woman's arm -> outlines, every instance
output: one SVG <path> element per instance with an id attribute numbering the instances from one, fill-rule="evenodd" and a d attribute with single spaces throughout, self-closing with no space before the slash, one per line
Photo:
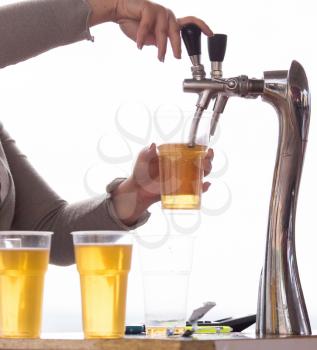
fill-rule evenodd
<path id="1" fill-rule="evenodd" d="M 175 57 L 180 58 L 181 54 L 180 27 L 187 23 L 196 23 L 206 35 L 212 35 L 210 28 L 200 19 L 193 17 L 188 17 L 176 20 L 175 16 L 172 11 L 164 7 L 146 0 L 24 0 L 12 4 L 0 6 L 0 68 L 20 62 L 56 47 L 76 42 L 84 39 L 93 40 L 88 27 L 111 21 L 119 24 L 122 31 L 130 38 L 135 41 L 140 49 L 145 45 L 156 45 L 158 49 L 158 59 L 164 61 L 168 39 L 170 41 Z"/>
<path id="2" fill-rule="evenodd" d="M 17 63 L 37 55 L 50 49 L 85 39 L 92 40 L 89 30 L 88 19 L 91 12 L 90 5 L 84 0 L 29 0 L 27 1 L 22 1 L 12 4 L 0 6 L 0 68 Z"/>
<path id="3" fill-rule="evenodd" d="M 68 265 L 74 262 L 72 238 L 70 232 L 78 230 L 125 230 L 132 229 L 146 222 L 150 214 L 143 208 L 142 212 L 133 218 L 133 222 L 122 220 L 117 215 L 111 199 L 107 198 L 107 194 L 85 200 L 77 203 L 69 204 L 58 196 L 39 175 L 29 162 L 26 156 L 19 151 L 14 141 L 3 128 L 0 123 L 0 141 L 2 144 L 15 186 L 15 211 L 11 230 L 36 230 L 53 231 L 54 233 L 52 240 L 51 255 L 50 261 L 55 264 L 62 265 Z"/>
<path id="4" fill-rule="evenodd" d="M 181 49 L 180 28 L 189 23 L 193 23 L 199 26 L 204 34 L 210 36 L 213 34 L 210 28 L 201 19 L 191 16 L 183 18 L 177 19 L 171 10 L 153 2 L 145 0 L 87 0 L 91 7 L 92 11 L 89 21 L 89 25 L 91 26 L 105 22 L 111 21 L 119 24 L 122 31 L 131 39 L 137 43 L 137 47 L 141 50 L 144 45 L 155 45 L 158 49 L 158 59 L 163 62 L 165 57 L 168 41 L 170 42 L 175 58 L 181 58 Z"/>

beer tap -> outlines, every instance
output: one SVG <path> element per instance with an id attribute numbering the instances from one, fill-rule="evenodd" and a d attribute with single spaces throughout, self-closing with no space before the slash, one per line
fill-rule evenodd
<path id="1" fill-rule="evenodd" d="M 181 34 L 191 61 L 192 65 L 191 71 L 192 71 L 193 80 L 199 82 L 204 82 L 206 74 L 204 67 L 201 63 L 201 29 L 194 24 L 188 24 L 181 30 Z M 191 126 L 189 146 L 191 147 L 195 146 L 195 141 L 197 133 L 198 126 L 202 115 L 204 110 L 207 109 L 211 98 L 209 90 L 202 90 L 198 92 L 200 96 L 196 105 L 197 107 Z"/>
<path id="2" fill-rule="evenodd" d="M 181 33 L 188 53 L 192 63 L 192 79 L 185 79 L 183 85 L 184 92 L 193 92 L 198 93 L 198 99 L 195 112 L 190 131 L 188 146 L 192 147 L 196 144 L 196 139 L 199 123 L 203 113 L 208 107 L 211 100 L 215 99 L 213 111 L 213 116 L 210 127 L 210 135 L 213 135 L 220 115 L 223 111 L 230 96 L 257 97 L 263 92 L 264 84 L 263 80 L 254 79 L 250 79 L 246 76 L 242 76 L 226 79 L 222 78 L 222 64 L 226 50 L 227 36 L 223 34 L 216 34 L 208 38 L 208 46 L 209 56 L 211 63 L 211 78 L 207 80 L 204 68 L 200 61 L 201 49 L 201 29 L 192 23 L 183 27 Z"/>
<path id="3" fill-rule="evenodd" d="M 208 48 L 211 65 L 211 77 L 207 79 L 203 66 L 200 61 L 201 47 L 200 38 L 201 34 L 199 28 L 192 24 L 182 28 L 182 35 L 192 63 L 192 78 L 183 80 L 183 91 L 199 94 L 195 113 L 192 123 L 188 143 L 189 148 L 195 146 L 198 127 L 202 114 L 208 107 L 211 100 L 215 100 L 210 127 L 210 135 L 214 134 L 220 116 L 224 110 L 229 97 L 235 96 L 249 98 L 254 98 L 261 96 L 262 100 L 272 105 L 278 115 L 279 133 L 277 153 L 272 186 L 265 251 L 265 259 L 260 279 L 257 318 L 257 333 L 262 336 L 269 334 L 280 335 L 307 335 L 311 334 L 310 324 L 298 271 L 295 247 L 295 222 L 298 193 L 307 141 L 310 116 L 310 93 L 307 79 L 304 69 L 297 61 L 293 61 L 289 70 L 265 71 L 263 79 L 250 79 L 245 75 L 229 78 L 223 78 L 222 65 L 225 53 L 227 39 L 226 35 L 218 34 L 208 38 Z"/>
<path id="4" fill-rule="evenodd" d="M 208 51 L 209 57 L 211 64 L 211 77 L 216 80 L 222 78 L 222 63 L 224 59 L 226 48 L 227 40 L 227 36 L 223 34 L 217 34 L 212 37 L 208 38 Z M 210 136 L 213 136 L 220 116 L 224 110 L 228 100 L 228 96 L 224 94 L 219 93 L 215 101 L 213 109 L 213 115 L 211 120 L 210 129 Z"/>

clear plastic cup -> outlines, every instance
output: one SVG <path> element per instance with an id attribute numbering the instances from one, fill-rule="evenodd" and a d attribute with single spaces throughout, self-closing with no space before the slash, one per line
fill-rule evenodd
<path id="1" fill-rule="evenodd" d="M 207 146 L 201 145 L 196 145 L 193 147 L 189 147 L 187 143 L 171 143 L 158 146 L 161 195 L 162 209 L 200 209 L 201 205 L 202 184 L 204 171 L 203 168 L 203 162 L 206 155 Z"/>
<path id="2" fill-rule="evenodd" d="M 75 247 L 75 254 L 77 269 L 80 275 L 81 294 L 82 304 L 82 315 L 84 335 L 86 339 L 93 338 L 120 338 L 124 336 L 125 330 L 126 297 L 127 293 L 128 275 L 131 266 L 132 246 L 132 234 L 124 231 L 80 231 L 72 233 Z"/>
<path id="3" fill-rule="evenodd" d="M 48 267 L 50 246 L 52 232 L 14 231 L 0 231 L 0 338 L 39 338 L 41 330 L 42 310 L 42 305 L 45 273 Z"/>
<path id="4" fill-rule="evenodd" d="M 185 327 L 186 323 L 187 299 L 188 295 L 189 279 L 191 273 L 194 241 L 194 235 L 173 234 L 164 239 L 159 236 L 155 236 L 147 235 L 143 242 L 139 240 L 138 248 L 143 277 L 145 322 L 147 334 L 165 334 L 167 330 Z"/>

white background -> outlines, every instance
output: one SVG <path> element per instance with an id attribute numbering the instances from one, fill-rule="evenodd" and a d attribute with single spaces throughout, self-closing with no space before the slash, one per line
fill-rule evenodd
<path id="1" fill-rule="evenodd" d="M 157 131 L 149 126 L 155 112 L 161 128 L 167 132 L 176 123 L 180 108 L 188 117 L 196 102 L 196 96 L 182 93 L 182 79 L 191 77 L 189 60 L 184 52 L 182 61 L 175 60 L 169 51 L 164 65 L 157 60 L 155 48 L 146 47 L 139 52 L 134 43 L 125 37 L 115 24 L 110 23 L 91 29 L 95 43 L 87 41 L 56 49 L 23 63 L 0 71 L 1 120 L 28 158 L 53 188 L 64 198 L 71 202 L 91 196 L 83 184 L 86 173 L 90 188 L 101 194 L 106 184 L 115 177 L 125 175 L 132 168 L 132 161 L 118 164 L 106 163 L 97 152 L 97 144 L 100 139 L 103 152 L 111 156 L 118 156 L 132 150 L 134 159 L 141 148 L 159 139 Z M 214 210 L 222 205 L 227 195 L 225 183 L 232 193 L 231 206 L 221 215 L 202 215 L 197 234 L 188 311 L 207 300 L 215 301 L 217 305 L 206 319 L 214 319 L 233 315 L 240 316 L 256 312 L 258 281 L 263 260 L 268 208 L 277 141 L 277 118 L 272 108 L 259 100 L 231 99 L 220 122 L 219 139 L 213 146 L 215 152 L 214 169 L 222 169 L 226 154 L 229 168 L 221 177 L 211 178 L 212 188 L 203 198 L 204 206 Z M 288 69 L 293 58 L 298 60 L 304 67 L 308 76 L 312 95 L 312 115 L 309 139 L 299 199 L 296 227 L 297 255 L 302 284 L 313 329 L 317 329 L 317 287 L 316 280 L 317 256 L 316 251 L 317 241 L 314 222 L 317 170 L 315 165 L 317 138 L 317 126 L 314 109 L 316 78 L 315 28 L 316 14 L 311 0 L 294 1 L 253 0 L 227 1 L 176 1 L 170 0 L 159 2 L 173 9 L 177 16 L 193 15 L 203 18 L 215 32 L 228 34 L 228 44 L 224 67 L 224 76 L 228 77 L 243 74 L 260 78 L 265 70 Z M 75 267 L 50 267 L 47 275 L 44 305 L 44 331 L 79 331 L 81 326 L 79 283 Z M 130 276 L 127 315 L 128 323 L 143 323 L 143 307 L 142 284 L 138 261 L 135 256 Z M 139 230 L 143 233 L 164 233 L 166 228 L 159 205 L 151 207 L 152 216 L 148 224 Z M 130 139 L 120 140 L 123 132 L 119 130 L 115 120 L 119 121 L 122 128 L 143 139 L 138 143 Z M 209 68 L 205 38 L 203 44 L 203 59 L 207 72 Z M 188 225 L 194 218 L 181 219 L 182 225 Z M 117 147 L 107 147 L 110 139 Z M 121 105 L 120 113 L 116 116 L 116 112 Z"/>

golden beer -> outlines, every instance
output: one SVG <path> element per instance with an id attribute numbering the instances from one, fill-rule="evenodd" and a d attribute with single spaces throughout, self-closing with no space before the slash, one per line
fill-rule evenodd
<path id="1" fill-rule="evenodd" d="M 11 338 L 37 338 L 40 336 L 41 324 L 42 306 L 44 279 L 45 273 L 47 269 L 49 258 L 49 250 L 45 249 L 29 248 L 13 248 L 11 249 L 0 249 L 0 337 Z"/>
<path id="2" fill-rule="evenodd" d="M 125 330 L 125 320 L 126 300 L 128 277 L 131 263 L 132 245 L 124 244 L 97 244 L 83 244 L 75 245 L 75 253 L 77 268 L 80 275 L 82 306 L 83 325 L 85 338 L 119 338 L 124 336 Z"/>
<path id="3" fill-rule="evenodd" d="M 188 147 L 188 145 L 179 143 L 180 144 L 164 144 L 158 147 L 159 153 L 159 163 L 160 175 L 162 208 L 167 209 L 199 209 L 201 204 L 201 199 L 203 172 L 203 161 L 206 154 L 207 146 L 197 145 L 193 147 Z"/>

